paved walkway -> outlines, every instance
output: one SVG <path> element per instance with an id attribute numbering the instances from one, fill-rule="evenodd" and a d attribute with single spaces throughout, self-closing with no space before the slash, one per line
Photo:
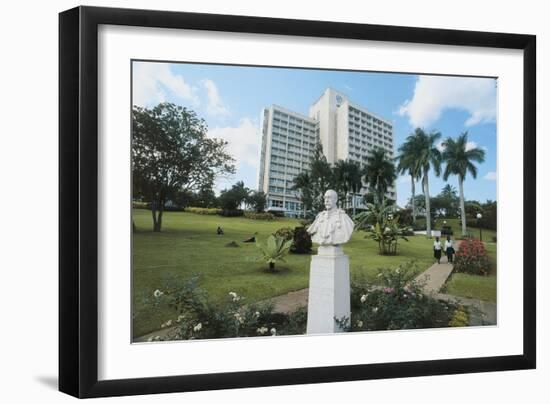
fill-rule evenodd
<path id="1" fill-rule="evenodd" d="M 435 263 L 415 279 L 417 283 L 424 284 L 423 290 L 427 293 L 438 293 L 447 280 L 451 273 L 453 269 L 452 265 L 446 262 L 439 264 Z"/>

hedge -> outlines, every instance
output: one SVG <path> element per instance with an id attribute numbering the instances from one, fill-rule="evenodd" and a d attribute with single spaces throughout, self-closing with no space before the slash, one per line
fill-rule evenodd
<path id="1" fill-rule="evenodd" d="M 250 219 L 259 220 L 264 220 L 271 221 L 275 219 L 275 215 L 271 213 L 265 212 L 260 213 L 254 212 L 245 211 L 244 214 L 245 217 Z"/>
<path id="2" fill-rule="evenodd" d="M 184 209 L 186 212 L 204 215 L 215 215 L 220 214 L 221 210 L 222 209 L 216 208 L 210 208 L 192 207 L 188 207 Z"/>

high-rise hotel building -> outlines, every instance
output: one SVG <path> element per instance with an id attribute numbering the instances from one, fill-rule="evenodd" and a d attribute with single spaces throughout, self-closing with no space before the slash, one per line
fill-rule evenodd
<path id="1" fill-rule="evenodd" d="M 366 166 L 370 153 L 376 148 L 385 149 L 390 157 L 394 157 L 394 143 L 393 126 L 391 122 L 370 112 L 362 106 L 355 104 L 344 94 L 329 88 L 310 107 L 308 116 L 274 105 L 263 110 L 261 122 L 262 139 L 260 153 L 259 183 L 258 188 L 267 194 L 268 211 L 282 211 L 288 216 L 297 217 L 303 214 L 298 191 L 293 190 L 293 180 L 301 171 L 307 171 L 316 143 L 320 142 L 328 162 L 333 164 L 340 160 L 351 160 Z M 390 198 L 396 199 L 395 185 L 387 191 Z M 367 192 L 365 186 L 357 197 L 356 206 L 360 206 L 361 195 Z"/>

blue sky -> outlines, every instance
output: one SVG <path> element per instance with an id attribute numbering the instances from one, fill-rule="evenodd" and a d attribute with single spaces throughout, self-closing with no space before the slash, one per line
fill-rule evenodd
<path id="1" fill-rule="evenodd" d="M 396 149 L 416 127 L 440 131 L 444 137 L 455 137 L 467 130 L 471 146 L 482 147 L 486 153 L 485 162 L 478 166 L 478 178 L 474 180 L 468 176 L 464 187 L 466 199 L 496 200 L 496 80 L 489 78 L 474 78 L 385 73 L 235 66 L 177 63 L 133 62 L 133 104 L 150 107 L 164 100 L 191 108 L 208 123 L 210 136 L 227 139 L 229 151 L 237 160 L 237 174 L 231 178 L 218 180 L 216 187 L 219 191 L 238 180 L 243 180 L 247 186 L 255 189 L 257 185 L 258 151 L 260 140 L 259 122 L 262 108 L 276 104 L 307 115 L 309 107 L 328 86 L 345 93 L 354 102 L 363 106 L 372 112 L 393 121 Z M 397 180 L 398 204 L 402 206 L 410 196 L 410 178 L 402 177 Z M 430 195 L 436 195 L 446 183 L 432 174 L 430 178 Z M 451 177 L 448 182 L 457 188 L 457 177 Z M 421 193 L 421 186 L 417 183 L 417 193 Z"/>

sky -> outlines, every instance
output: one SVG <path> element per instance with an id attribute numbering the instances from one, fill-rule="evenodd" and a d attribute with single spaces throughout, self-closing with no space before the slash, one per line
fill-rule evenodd
<path id="1" fill-rule="evenodd" d="M 475 180 L 468 174 L 464 186 L 465 198 L 469 200 L 496 200 L 497 134 L 496 126 L 497 84 L 496 79 L 447 76 L 284 68 L 133 61 L 133 105 L 152 107 L 161 102 L 170 102 L 190 108 L 207 122 L 208 136 L 225 139 L 228 143 L 228 150 L 235 158 L 237 171 L 233 177 L 216 181 L 216 191 L 222 190 L 240 179 L 251 189 L 256 189 L 261 136 L 259 126 L 262 109 L 273 104 L 307 115 L 310 105 L 329 87 L 346 94 L 351 101 L 393 122 L 395 151 L 417 127 L 442 133 L 442 140 L 448 137 L 455 138 L 463 132 L 468 132 L 469 147 L 479 147 L 485 149 L 485 162 L 478 165 L 478 174 Z M 397 180 L 397 204 L 404 207 L 411 193 L 410 176 L 400 176 Z M 447 182 L 431 173 L 429 179 L 431 196 L 436 196 Z M 458 190 L 458 178 L 452 175 L 447 181 Z M 421 184 L 417 183 L 417 194 L 422 193 Z"/>

